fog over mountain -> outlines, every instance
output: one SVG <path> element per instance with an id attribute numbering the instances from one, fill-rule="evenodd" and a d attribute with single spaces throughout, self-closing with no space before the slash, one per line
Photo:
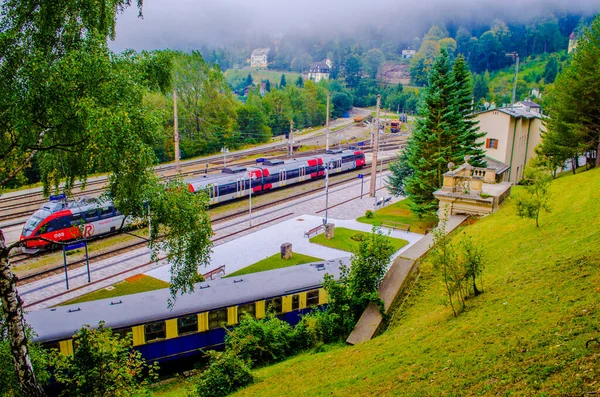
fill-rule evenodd
<path id="1" fill-rule="evenodd" d="M 280 36 L 289 33 L 327 36 L 351 33 L 356 30 L 375 29 L 403 40 L 422 35 L 433 23 L 452 22 L 456 24 L 469 23 L 488 23 L 497 18 L 512 22 L 524 22 L 552 13 L 577 13 L 588 15 L 600 12 L 599 1 L 533 0 L 524 2 L 512 0 L 500 2 L 496 0 L 456 0 L 452 1 L 392 0 L 350 1 L 332 0 L 255 0 L 251 2 L 243 0 L 144 0 L 143 19 L 138 18 L 138 11 L 134 6 L 118 17 L 116 39 L 111 45 L 112 49 L 118 51 L 128 48 L 139 50 L 169 48 L 186 50 L 204 45 L 226 45 L 233 42 L 259 42 L 267 37 Z"/>

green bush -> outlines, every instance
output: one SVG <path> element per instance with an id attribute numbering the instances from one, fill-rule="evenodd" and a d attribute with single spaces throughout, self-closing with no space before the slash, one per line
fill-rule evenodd
<path id="1" fill-rule="evenodd" d="M 352 235 L 350 238 L 351 240 L 359 242 L 364 241 L 366 237 L 365 236 L 364 234 L 359 233 Z"/>
<path id="2" fill-rule="evenodd" d="M 369 219 L 371 219 L 375 217 L 375 215 L 374 211 L 371 210 L 367 210 L 365 213 L 365 217 Z"/>
<path id="3" fill-rule="evenodd" d="M 237 327 L 230 332 L 226 338 L 226 349 L 233 352 L 242 359 L 252 363 L 252 366 L 257 365 L 268 364 L 280 361 L 295 353 L 299 350 L 300 345 L 306 345 L 297 339 L 302 339 L 302 335 L 299 336 L 291 325 L 286 322 L 279 319 L 274 314 L 270 314 L 264 319 L 258 320 L 249 316 L 245 316 Z"/>
<path id="4" fill-rule="evenodd" d="M 240 358 L 232 351 L 219 352 L 213 351 L 208 351 L 207 355 L 210 359 L 210 363 L 206 370 L 198 376 L 196 386 L 196 395 L 200 397 L 222 397 L 234 392 L 239 389 L 252 383 L 254 379 L 250 371 L 250 363 Z"/>

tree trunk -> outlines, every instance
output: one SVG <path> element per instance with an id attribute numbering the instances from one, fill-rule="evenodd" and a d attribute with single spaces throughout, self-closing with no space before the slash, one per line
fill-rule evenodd
<path id="1" fill-rule="evenodd" d="M 6 247 L 0 234 L 0 297 L 6 321 L 7 334 L 9 339 L 11 352 L 17 378 L 22 394 L 29 397 L 45 396 L 46 394 L 37 382 L 30 359 L 29 354 L 28 343 L 23 316 L 22 302 L 18 294 L 16 287 L 17 278 L 11 273 L 8 257 L 11 247 Z"/>

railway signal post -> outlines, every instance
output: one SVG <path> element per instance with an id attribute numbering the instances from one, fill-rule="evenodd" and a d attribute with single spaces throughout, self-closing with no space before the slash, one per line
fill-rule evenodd
<path id="1" fill-rule="evenodd" d="M 330 95 L 328 92 L 327 96 L 326 125 L 326 151 L 329 150 L 329 136 L 330 132 L 329 128 L 330 108 L 329 109 L 330 101 Z"/>

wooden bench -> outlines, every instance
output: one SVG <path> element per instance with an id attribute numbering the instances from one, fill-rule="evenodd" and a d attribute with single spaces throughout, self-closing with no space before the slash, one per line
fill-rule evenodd
<path id="1" fill-rule="evenodd" d="M 383 221 L 381 225 L 383 227 L 384 227 L 397 230 L 401 230 L 405 231 L 410 232 L 410 224 L 406 224 L 395 222 L 387 221 Z"/>
<path id="2" fill-rule="evenodd" d="M 220 274 L 221 272 L 224 276 L 225 272 L 225 265 L 223 265 L 207 273 L 203 274 L 204 279 L 206 280 L 210 279 L 212 280 L 214 276 Z"/>
<path id="3" fill-rule="evenodd" d="M 324 225 L 320 225 L 316 227 L 309 230 L 304 233 L 304 237 L 306 237 L 311 238 L 309 237 L 313 234 L 317 234 L 324 230 Z"/>

